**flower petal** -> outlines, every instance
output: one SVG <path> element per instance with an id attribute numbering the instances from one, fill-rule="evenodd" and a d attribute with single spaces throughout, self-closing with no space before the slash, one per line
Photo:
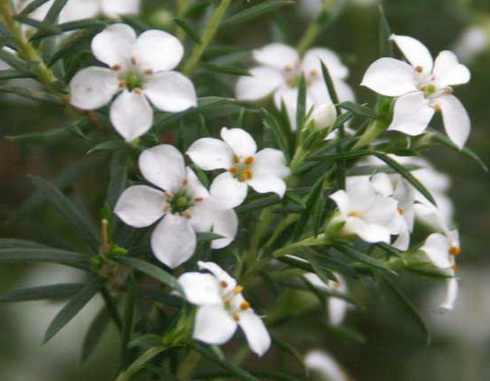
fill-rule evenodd
<path id="1" fill-rule="evenodd" d="M 369 177 L 364 176 L 360 177 L 347 178 L 346 187 L 349 200 L 350 208 L 351 208 L 350 212 L 361 212 L 368 209 L 375 200 L 376 196 L 375 190 L 369 178 Z"/>
<path id="2" fill-rule="evenodd" d="M 187 218 L 171 214 L 167 214 L 155 228 L 151 236 L 151 245 L 153 253 L 158 260 L 167 266 L 172 269 L 177 267 L 188 260 L 194 253 L 196 245 L 196 236 L 194 231 L 191 227 L 189 220 Z"/>
<path id="3" fill-rule="evenodd" d="M 439 306 L 438 305 L 437 311 L 441 313 L 445 313 L 449 311 L 453 310 L 458 294 L 459 287 L 459 283 L 457 279 L 456 278 L 452 278 L 448 280 L 447 281 L 447 288 L 446 297 L 443 303 Z"/>
<path id="4" fill-rule="evenodd" d="M 255 155 L 255 159 L 253 165 L 253 175 L 264 176 L 273 176 L 278 177 L 282 179 L 288 176 L 290 171 L 286 164 L 286 160 L 283 152 L 277 149 L 265 148 L 260 151 Z"/>
<path id="5" fill-rule="evenodd" d="M 226 143 L 221 140 L 212 138 L 201 138 L 193 143 L 189 148 L 186 153 L 190 158 L 194 164 L 204 170 L 225 169 L 229 169 L 232 165 L 233 157 L 233 153 L 230 147 Z"/>
<path id="6" fill-rule="evenodd" d="M 139 158 L 139 168 L 146 180 L 166 191 L 173 192 L 181 188 L 186 175 L 186 171 L 184 165 L 184 159 L 182 155 L 174 146 L 168 145 L 159 145 L 143 151 Z"/>
<path id="7" fill-rule="evenodd" d="M 256 142 L 250 134 L 244 130 L 239 128 L 234 128 L 230 129 L 223 127 L 220 133 L 222 139 L 231 149 L 233 153 L 243 158 L 247 157 L 252 156 L 256 153 L 257 147 Z"/>
<path id="8" fill-rule="evenodd" d="M 441 109 L 444 124 L 444 128 L 451 141 L 461 149 L 463 148 L 469 136 L 471 128 L 471 121 L 467 112 L 463 105 L 455 96 L 448 94 L 438 97 L 436 101 L 439 105 Z"/>
<path id="9" fill-rule="evenodd" d="M 266 327 L 262 320 L 253 310 L 250 308 L 240 313 L 240 319 L 238 323 L 245 335 L 250 346 L 251 350 L 259 356 L 262 356 L 270 347 L 271 343 L 271 339 Z"/>
<path id="10" fill-rule="evenodd" d="M 112 18 L 122 15 L 138 15 L 140 8 L 141 4 L 141 0 L 104 0 L 99 2 L 102 9 L 102 13 L 106 16 Z"/>
<path id="11" fill-rule="evenodd" d="M 116 73 L 112 70 L 99 67 L 88 67 L 78 72 L 73 78 L 70 83 L 70 91 L 71 95 L 70 102 L 75 107 L 85 110 L 93 110 L 101 107 L 109 102 L 119 89 L 118 78 Z"/>
<path id="12" fill-rule="evenodd" d="M 91 48 L 94 55 L 98 60 L 106 64 L 111 68 L 117 65 L 119 65 L 123 71 L 128 68 L 130 64 L 130 60 L 134 44 L 136 43 L 136 33 L 132 28 L 124 24 L 119 23 L 111 25 L 95 36 L 92 41 Z"/>
<path id="13" fill-rule="evenodd" d="M 166 198 L 163 192 L 145 185 L 136 185 L 128 188 L 122 193 L 115 207 L 114 213 L 123 221 L 128 225 L 138 228 L 148 226 L 154 223 L 164 215 L 164 207 L 166 200 Z"/>
<path id="14" fill-rule="evenodd" d="M 180 73 L 172 71 L 150 75 L 144 85 L 144 91 L 155 107 L 163 111 L 170 112 L 180 112 L 188 109 L 197 106 L 197 95 L 193 83 L 185 76 Z"/>
<path id="15" fill-rule="evenodd" d="M 432 233 L 426 240 L 424 244 L 420 249 L 422 251 L 426 253 L 429 258 L 433 263 L 436 267 L 444 269 L 449 268 L 452 266 L 449 255 L 450 245 L 449 241 L 445 235 L 438 233 Z"/>
<path id="16" fill-rule="evenodd" d="M 376 191 L 377 192 L 382 195 L 387 197 L 392 196 L 394 192 L 394 188 L 389 176 L 385 173 L 378 173 L 371 177 L 371 182 Z"/>
<path id="17" fill-rule="evenodd" d="M 450 51 L 443 51 L 436 57 L 433 73 L 435 76 L 435 80 L 439 88 L 443 88 L 449 86 L 464 84 L 470 82 L 471 74 L 468 68 L 464 65 L 459 63 L 456 55 Z"/>
<path id="18" fill-rule="evenodd" d="M 184 53 L 184 48 L 180 41 L 174 36 L 161 30 L 148 30 L 141 34 L 138 38 L 134 47 L 133 53 L 133 57 L 136 61 L 137 66 L 143 71 L 150 70 L 154 72 L 173 70 L 178 65 L 182 58 Z"/>
<path id="19" fill-rule="evenodd" d="M 275 193 L 281 198 L 283 197 L 286 191 L 286 183 L 281 178 L 264 175 L 255 175 L 254 173 L 252 179 L 248 180 L 248 185 L 250 185 L 256 192 L 261 193 L 268 193 L 270 192 Z"/>
<path id="20" fill-rule="evenodd" d="M 338 209 L 340 213 L 344 218 L 348 215 L 351 210 L 349 199 L 347 192 L 343 190 L 339 190 L 329 196 L 336 204 Z"/>
<path id="21" fill-rule="evenodd" d="M 236 280 L 230 276 L 230 275 L 214 262 L 205 262 L 199 261 L 198 264 L 199 269 L 208 271 L 218 279 L 221 284 L 223 282 L 227 284 L 223 292 L 227 293 L 233 290 L 236 286 Z"/>
<path id="22" fill-rule="evenodd" d="M 219 283 L 215 277 L 209 274 L 206 274 L 194 272 L 186 273 L 180 276 L 178 280 L 184 291 L 186 299 L 191 303 L 199 306 L 211 304 L 216 304 L 221 305 L 222 303 L 221 291 Z"/>
<path id="23" fill-rule="evenodd" d="M 348 217 L 343 229 L 344 232 L 354 234 L 358 236 L 363 240 L 371 243 L 382 242 L 389 243 L 390 239 L 390 235 L 389 230 L 384 227 L 379 225 L 369 224 L 359 218 L 355 217 Z"/>
<path id="24" fill-rule="evenodd" d="M 208 344 L 217 345 L 223 344 L 230 340 L 235 332 L 238 325 L 237 324 L 226 310 L 221 306 L 213 305 L 199 306 L 196 316 L 193 334 L 193 338 Z"/>
<path id="25" fill-rule="evenodd" d="M 139 94 L 134 91 L 130 92 L 125 89 L 116 99 L 112 104 L 110 110 L 110 119 L 116 130 L 128 143 L 143 135 L 150 130 L 153 122 L 153 111 L 149 103 L 143 94 Z"/>
<path id="26" fill-rule="evenodd" d="M 405 57 L 412 65 L 414 67 L 420 66 L 423 70 L 423 72 L 428 73 L 432 71 L 433 65 L 433 61 L 432 56 L 430 52 L 425 45 L 416 39 L 408 36 L 403 36 L 394 34 L 389 38 L 394 41 Z"/>
<path id="27" fill-rule="evenodd" d="M 345 79 L 349 74 L 349 70 L 341 61 L 336 53 L 326 48 L 314 48 L 307 51 L 302 62 L 302 67 L 303 71 L 307 76 L 322 77 L 321 61 L 326 66 L 332 78 Z"/>
<path id="28" fill-rule="evenodd" d="M 281 70 L 290 71 L 298 67 L 300 63 L 300 59 L 297 51 L 293 48 L 287 45 L 279 43 L 273 43 L 265 46 L 259 49 L 253 51 L 254 59 L 258 62 L 263 65 L 270 66 Z"/>
<path id="29" fill-rule="evenodd" d="M 435 111 L 430 105 L 428 100 L 424 97 L 423 93 L 417 91 L 403 96 L 396 100 L 393 113 L 393 119 L 388 129 L 391 130 L 399 131 L 412 136 L 418 135 L 424 132 L 433 116 Z"/>
<path id="30" fill-rule="evenodd" d="M 245 182 L 241 182 L 234 178 L 228 171 L 217 176 L 212 183 L 210 187 L 210 195 L 214 198 L 225 207 L 229 208 L 233 208 L 241 204 L 245 199 L 247 195 L 248 186 Z"/>
<path id="31" fill-rule="evenodd" d="M 315 373 L 317 373 L 322 379 L 336 381 L 348 381 L 349 377 L 345 373 L 341 367 L 335 360 L 331 355 L 323 351 L 315 350 L 309 352 L 305 357 L 304 361 L 306 367 Z"/>
<path id="32" fill-rule="evenodd" d="M 381 58 L 371 64 L 364 75 L 361 85 L 369 88 L 379 94 L 387 96 L 400 96 L 413 91 L 417 90 L 415 79 L 415 72 L 413 68 L 405 62 L 391 58 Z"/>
<path id="33" fill-rule="evenodd" d="M 236 212 L 232 209 L 219 210 L 214 217 L 213 226 L 213 232 L 224 237 L 212 241 L 211 246 L 214 249 L 220 249 L 225 247 L 229 245 L 234 239 L 236 235 L 238 228 L 238 218 Z"/>
<path id="34" fill-rule="evenodd" d="M 199 199 L 204 199 L 209 197 L 209 193 L 208 191 L 201 182 L 194 172 L 190 167 L 186 167 L 187 188 L 190 193 L 192 197 Z"/>
<path id="35" fill-rule="evenodd" d="M 369 209 L 364 212 L 364 218 L 368 223 L 382 226 L 389 230 L 390 234 L 398 234 L 403 224 L 403 220 L 398 211 L 398 203 L 395 199 L 378 195 L 377 195 L 369 207 Z"/>
<path id="36" fill-rule="evenodd" d="M 235 91 L 237 100 L 242 101 L 254 101 L 262 99 L 269 95 L 285 82 L 283 75 L 279 70 L 273 68 L 260 66 L 262 67 L 256 67 L 249 70 L 251 76 L 244 76 L 240 77 L 236 84 Z"/>

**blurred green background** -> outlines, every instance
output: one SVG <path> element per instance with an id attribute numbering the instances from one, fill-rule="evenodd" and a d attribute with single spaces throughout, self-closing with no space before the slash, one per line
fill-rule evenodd
<path id="1" fill-rule="evenodd" d="M 325 330 L 323 343 L 317 341 L 314 346 L 329 349 L 357 381 L 482 381 L 490 379 L 490 299 L 485 290 L 490 289 L 490 263 L 487 257 L 490 244 L 490 178 L 471 160 L 439 147 L 426 153 L 436 168 L 448 174 L 452 181 L 451 196 L 455 204 L 456 218 L 461 232 L 463 255 L 458 258 L 461 271 L 461 293 L 454 313 L 442 316 L 432 311 L 438 302 L 437 282 L 407 275 L 401 278 L 402 287 L 421 310 L 431 329 L 433 338 L 430 346 L 395 301 L 364 284 L 352 285 L 352 289 L 367 305 L 366 310 L 351 310 L 344 324 L 361 334 L 364 339 Z M 104 194 L 108 169 L 104 155 L 84 155 L 91 143 L 73 136 L 68 142 L 51 141 L 46 145 L 24 145 L 1 138 L 0 143 L 0 229 L 2 237 L 18 237 L 41 240 L 64 248 L 76 239 L 52 209 L 44 206 L 42 200 L 30 197 L 32 188 L 25 174 L 34 174 L 58 181 L 60 186 L 69 189 L 74 200 L 87 207 L 87 212 L 95 216 Z M 106 333 L 104 343 L 86 364 L 80 363 L 80 350 L 86 329 L 100 302 L 95 301 L 55 339 L 42 347 L 42 339 L 45 329 L 60 307 L 60 303 L 34 302 L 12 305 L 0 304 L 0 380 L 17 381 L 48 381 L 109 380 L 117 365 L 117 338 L 111 330 Z M 393 33 L 410 35 L 424 42 L 435 55 L 441 50 L 454 48 L 467 28 L 477 25 L 485 30 L 490 42 L 490 0 L 394 0 L 382 2 Z M 328 47 L 339 53 L 351 70 L 349 82 L 355 89 L 359 102 L 373 102 L 373 94 L 357 86 L 367 66 L 378 57 L 378 6 L 353 2 L 322 34 L 316 45 Z M 486 49 L 465 62 L 472 71 L 472 83 L 455 91 L 469 111 L 473 123 L 471 136 L 467 145 L 489 165 L 490 149 L 490 49 Z M 56 108 L 9 96 L 0 100 L 0 136 L 5 136 L 56 129 L 72 117 Z M 73 270 L 53 265 L 37 266 L 0 266 L 1 294 L 16 287 L 75 281 L 82 275 Z M 260 47 L 278 36 L 268 17 L 252 23 L 222 30 L 219 37 L 222 43 L 248 48 Z M 287 27 L 290 43 L 294 44 L 310 21 L 297 5 L 283 11 L 275 19 L 275 24 Z M 148 22 L 158 22 L 171 1 L 146 1 L 144 7 Z M 318 310 L 300 319 L 313 323 L 324 315 Z M 223 89 L 224 95 L 232 96 L 231 87 Z M 80 178 L 75 181 L 70 177 L 74 172 Z M 311 342 L 305 338 L 304 348 Z"/>

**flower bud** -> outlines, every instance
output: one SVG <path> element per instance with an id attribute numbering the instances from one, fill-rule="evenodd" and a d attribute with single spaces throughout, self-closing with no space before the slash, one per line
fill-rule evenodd
<path id="1" fill-rule="evenodd" d="M 327 129 L 331 127 L 334 123 L 336 119 L 337 115 L 335 106 L 331 103 L 325 103 L 315 107 L 311 115 L 310 121 L 313 122 L 315 129 Z"/>

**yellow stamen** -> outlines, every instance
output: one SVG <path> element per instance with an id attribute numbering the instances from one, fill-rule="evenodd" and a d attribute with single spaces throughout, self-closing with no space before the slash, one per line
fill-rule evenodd
<path id="1" fill-rule="evenodd" d="M 147 75 L 150 75 L 154 73 L 152 69 L 146 69 L 144 73 Z"/>
<path id="2" fill-rule="evenodd" d="M 400 207 L 398 207 L 398 211 L 400 215 L 403 215 L 404 213 L 404 208 Z"/>
<path id="3" fill-rule="evenodd" d="M 122 66 L 118 64 L 116 64 L 111 68 L 115 71 L 118 71 L 122 69 Z"/>
<path id="4" fill-rule="evenodd" d="M 449 249 L 449 253 L 452 255 L 456 256 L 460 254 L 461 254 L 461 249 L 459 247 L 453 246 Z"/>
<path id="5" fill-rule="evenodd" d="M 195 202 L 199 202 L 203 200 L 203 198 L 202 197 L 198 197 L 194 199 Z"/>
<path id="6" fill-rule="evenodd" d="M 440 104 L 436 104 L 433 106 L 434 110 L 439 111 L 437 112 L 441 111 L 441 107 Z"/>
<path id="7" fill-rule="evenodd" d="M 192 215 L 190 210 L 186 210 L 184 213 L 184 216 L 189 219 L 190 219 Z"/>
<path id="8" fill-rule="evenodd" d="M 444 93 L 448 94 L 452 94 L 454 91 L 451 87 L 447 87 L 445 88 L 444 89 Z"/>
<path id="9" fill-rule="evenodd" d="M 253 164 L 255 159 L 253 156 L 250 156 L 246 158 L 244 162 L 244 164 L 249 165 Z"/>
<path id="10" fill-rule="evenodd" d="M 357 211 L 353 211 L 355 212 L 351 212 L 347 215 L 350 217 L 361 217 L 362 215 L 362 213 Z"/>
<path id="11" fill-rule="evenodd" d="M 121 89 L 126 87 L 126 81 L 122 80 L 119 82 L 119 88 L 121 88 Z"/>
<path id="12" fill-rule="evenodd" d="M 143 93 L 142 89 L 138 88 L 136 88 L 133 90 L 135 94 L 141 95 Z"/>
<path id="13" fill-rule="evenodd" d="M 233 290 L 233 293 L 236 294 L 238 294 L 242 292 L 244 288 L 241 286 L 240 285 L 236 286 Z"/>
<path id="14" fill-rule="evenodd" d="M 240 169 L 234 166 L 233 166 L 229 168 L 229 172 L 232 174 L 234 174 L 238 173 L 239 170 Z"/>
<path id="15" fill-rule="evenodd" d="M 240 156 L 239 156 L 235 154 L 233 157 L 234 164 L 235 163 L 240 163 Z"/>
<path id="16" fill-rule="evenodd" d="M 250 303 L 246 301 L 242 302 L 240 305 L 240 309 L 242 310 L 246 310 L 250 308 Z"/>
<path id="17" fill-rule="evenodd" d="M 452 267 L 453 270 L 456 271 L 458 270 L 458 267 L 455 263 Z"/>
<path id="18" fill-rule="evenodd" d="M 221 281 L 220 284 L 222 288 L 224 288 L 228 287 L 228 283 L 225 281 Z"/>
<path id="19" fill-rule="evenodd" d="M 251 169 L 246 169 L 240 176 L 240 181 L 244 181 L 248 180 L 252 178 L 253 173 Z"/>
<path id="20" fill-rule="evenodd" d="M 233 316 L 233 318 L 237 323 L 240 319 L 240 317 L 238 313 L 233 313 L 232 318 Z"/>
<path id="21" fill-rule="evenodd" d="M 188 184 L 188 179 L 186 178 L 184 178 L 183 182 L 183 186 L 187 186 Z"/>
<path id="22" fill-rule="evenodd" d="M 424 69 L 423 68 L 422 66 L 416 66 L 415 69 L 416 72 L 421 73 L 422 73 Z"/>
<path id="23" fill-rule="evenodd" d="M 422 91 L 425 92 L 427 90 L 428 86 L 426 85 L 422 85 L 418 88 Z"/>
<path id="24" fill-rule="evenodd" d="M 331 281 L 331 284 L 332 288 L 336 290 L 340 288 L 341 285 L 340 282 L 335 281 Z"/>

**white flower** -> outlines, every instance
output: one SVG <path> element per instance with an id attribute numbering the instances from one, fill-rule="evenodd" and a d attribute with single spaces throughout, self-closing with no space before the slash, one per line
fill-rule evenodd
<path id="1" fill-rule="evenodd" d="M 149 101 L 158 109 L 169 112 L 180 112 L 197 105 L 196 93 L 192 83 L 188 78 L 173 70 L 182 59 L 184 48 L 177 38 L 168 33 L 158 30 L 147 30 L 138 37 L 133 29 L 123 24 L 113 24 L 94 37 L 91 45 L 93 53 L 98 60 L 108 65 L 111 68 L 89 67 L 82 70 L 75 75 L 70 84 L 71 104 L 81 109 L 88 110 L 98 109 L 111 101 L 114 95 L 120 92 L 112 104 L 110 110 L 110 119 L 116 130 L 129 142 L 142 135 L 151 128 L 153 121 L 153 111 Z"/>
<path id="2" fill-rule="evenodd" d="M 337 115 L 336 107 L 331 103 L 324 103 L 314 107 L 311 113 L 309 122 L 313 124 L 314 128 L 319 129 L 328 129 L 332 127 L 335 122 Z"/>
<path id="3" fill-rule="evenodd" d="M 402 222 L 400 214 L 398 210 L 398 202 L 392 198 L 383 196 L 377 193 L 371 181 L 366 176 L 356 178 L 347 178 L 346 190 L 340 190 L 329 196 L 334 200 L 339 210 L 339 215 L 334 219 L 333 223 L 341 222 L 344 224 L 342 230 L 342 234 L 353 234 L 358 236 L 364 241 L 373 243 L 378 242 L 390 243 L 390 235 L 394 235 L 399 234 Z"/>
<path id="4" fill-rule="evenodd" d="M 138 228 L 147 227 L 160 220 L 154 229 L 151 236 L 151 247 L 157 259 L 169 267 L 174 268 L 186 261 L 193 255 L 196 245 L 196 232 L 212 231 L 224 237 L 212 241 L 212 248 L 218 249 L 229 245 L 235 236 L 238 224 L 237 217 L 234 211 L 223 207 L 207 190 L 200 182 L 192 170 L 184 165 L 184 159 L 182 155 L 175 147 L 168 145 L 159 145 L 146 150 L 139 156 L 139 169 L 147 181 L 155 185 L 158 189 L 144 185 L 135 185 L 126 189 L 120 197 L 115 208 L 115 212 L 126 224 Z"/>
<path id="5" fill-rule="evenodd" d="M 477 56 L 485 51 L 489 46 L 489 35 L 487 30 L 482 26 L 478 26 L 474 25 L 464 30 L 457 41 L 454 47 L 454 50 L 457 55 L 462 61 L 466 62 L 470 61 Z"/>
<path id="6" fill-rule="evenodd" d="M 227 171 L 217 176 L 211 186 L 211 193 L 229 207 L 236 207 L 243 202 L 247 194 L 249 186 L 259 193 L 274 192 L 282 198 L 286 190 L 286 184 L 283 179 L 290 173 L 286 165 L 283 153 L 276 149 L 266 148 L 257 152 L 257 146 L 252 136 L 242 129 L 236 128 L 231 129 L 221 128 L 221 140 L 212 138 L 203 138 L 198 140 L 191 145 L 187 153 L 194 163 L 204 170 L 226 169 Z"/>
<path id="7" fill-rule="evenodd" d="M 374 175 L 371 180 L 376 191 L 380 194 L 387 197 L 391 197 L 398 202 L 398 211 L 400 214 L 402 223 L 400 227 L 400 231 L 397 238 L 392 245 L 400 250 L 404 251 L 409 248 L 410 240 L 410 236 L 414 227 L 415 207 L 415 188 L 399 174 L 388 175 L 385 173 L 379 173 Z"/>
<path id="8" fill-rule="evenodd" d="M 455 261 L 455 257 L 461 253 L 459 238 L 459 234 L 457 230 L 446 231 L 446 234 L 436 233 L 431 234 L 419 250 L 426 254 L 431 263 L 438 268 L 443 270 L 453 278 L 447 279 L 447 288 L 446 297 L 443 303 L 437 308 L 441 312 L 445 312 L 453 309 L 458 293 L 458 281 L 455 276 L 455 272 L 457 268 Z"/>
<path id="9" fill-rule="evenodd" d="M 192 272 L 183 274 L 179 279 L 187 300 L 191 303 L 198 306 L 195 322 L 193 337 L 198 340 L 209 344 L 218 345 L 224 344 L 232 338 L 238 326 L 242 329 L 252 351 L 261 356 L 269 349 L 271 342 L 269 334 L 261 318 L 256 314 L 242 295 L 243 287 L 237 285 L 236 281 L 216 264 L 211 262 L 198 262 L 199 268 L 207 273 Z"/>
<path id="10" fill-rule="evenodd" d="M 327 298 L 327 307 L 329 322 L 334 325 L 338 325 L 342 323 L 349 308 L 350 304 L 343 299 L 333 296 Z M 328 284 L 325 284 L 315 273 L 307 273 L 302 276 L 317 288 L 338 292 L 343 294 L 347 293 L 347 284 L 342 276 L 335 274 L 337 281 L 329 280 Z"/>
<path id="11" fill-rule="evenodd" d="M 396 43 L 410 64 L 391 58 L 380 58 L 371 65 L 366 72 L 361 84 L 382 95 L 398 97 L 395 102 L 393 119 L 388 130 L 397 130 L 409 135 L 417 135 L 422 133 L 427 127 L 436 111 L 441 111 L 445 129 L 448 136 L 459 148 L 463 147 L 469 135 L 471 125 L 469 117 L 462 103 L 453 94 L 452 86 L 468 83 L 471 75 L 468 68 L 458 62 L 456 55 L 449 51 L 441 51 L 434 62 L 428 49 L 420 42 L 412 37 L 392 35 L 391 39 Z"/>
<path id="12" fill-rule="evenodd" d="M 320 377 L 321 380 L 326 381 L 349 381 L 350 379 L 346 372 L 342 368 L 333 357 L 333 356 L 325 351 L 317 350 L 312 350 L 305 355 L 304 362 L 306 367 L 316 375 Z"/>
<path id="13" fill-rule="evenodd" d="M 239 101 L 257 101 L 273 93 L 276 107 L 280 109 L 283 102 L 286 107 L 292 128 L 296 129 L 296 110 L 298 94 L 298 88 L 302 74 L 304 74 L 307 88 L 306 104 L 307 110 L 314 106 L 332 102 L 330 95 L 324 81 L 321 68 L 322 61 L 328 69 L 339 97 L 340 101 L 354 100 L 354 95 L 350 87 L 345 82 L 349 72 L 334 52 L 324 48 L 313 48 L 306 53 L 302 60 L 295 48 L 279 43 L 273 43 L 253 51 L 255 60 L 261 65 L 250 70 L 251 77 L 241 77 L 236 84 L 236 96 Z"/>

